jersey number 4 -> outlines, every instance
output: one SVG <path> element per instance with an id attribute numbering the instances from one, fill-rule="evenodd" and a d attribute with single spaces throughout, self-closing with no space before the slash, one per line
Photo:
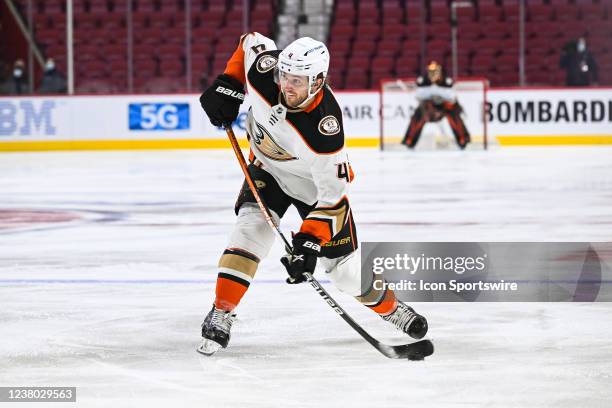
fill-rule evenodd
<path id="1" fill-rule="evenodd" d="M 352 170 L 349 163 L 347 162 L 344 162 L 336 164 L 337 168 L 337 177 L 340 179 L 344 179 L 348 182 L 351 182 L 353 177 Z"/>
<path id="2" fill-rule="evenodd" d="M 255 54 L 258 54 L 262 52 L 266 49 L 264 44 L 258 44 L 256 45 L 251 47 L 251 48 Z"/>

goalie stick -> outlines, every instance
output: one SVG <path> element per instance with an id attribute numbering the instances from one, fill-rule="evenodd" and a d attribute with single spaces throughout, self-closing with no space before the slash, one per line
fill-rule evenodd
<path id="1" fill-rule="evenodd" d="M 315 278 L 309 273 L 305 272 L 304 275 L 309 283 L 315 290 L 336 313 L 364 339 L 386 357 L 396 359 L 421 360 L 432 354 L 434 350 L 432 341 L 427 340 L 421 340 L 413 343 L 398 345 L 390 345 L 382 343 L 373 337 L 348 315 L 344 310 L 329 294 Z M 269 209 L 261 197 L 249 171 L 248 166 L 231 126 L 224 125 L 228 137 L 245 177 L 247 183 L 255 198 L 260 209 L 269 225 L 274 229 L 285 245 L 288 251 L 294 250 L 274 220 Z"/>

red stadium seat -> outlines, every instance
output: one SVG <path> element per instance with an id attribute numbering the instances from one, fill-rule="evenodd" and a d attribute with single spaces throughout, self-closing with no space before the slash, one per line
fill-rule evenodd
<path id="1" fill-rule="evenodd" d="M 398 24 L 403 23 L 404 19 L 404 11 L 397 2 L 391 1 L 383 2 L 382 23 L 385 27 L 392 24 Z"/>
<path id="2" fill-rule="evenodd" d="M 580 8 L 582 20 L 586 21 L 591 22 L 599 20 L 604 20 L 609 18 L 608 12 L 608 8 L 612 7 L 610 4 L 606 7 L 606 5 L 602 3 L 590 3 L 580 4 Z"/>
<path id="3" fill-rule="evenodd" d="M 418 40 L 414 40 L 406 39 L 402 44 L 400 48 L 400 55 L 404 56 L 408 56 L 412 57 L 419 54 L 421 49 L 421 42 Z"/>
<path id="4" fill-rule="evenodd" d="M 391 70 L 393 67 L 394 63 L 394 59 L 393 57 L 383 56 L 377 56 L 379 57 L 375 57 L 372 61 L 371 67 L 372 71 L 378 70 L 377 71 Z"/>
<path id="5" fill-rule="evenodd" d="M 400 47 L 401 43 L 398 41 L 382 41 L 378 43 L 377 50 L 377 56 L 394 56 L 398 54 Z"/>
<path id="6" fill-rule="evenodd" d="M 329 47 L 329 51 L 332 59 L 335 57 L 342 58 L 344 58 L 350 54 L 350 44 L 342 43 L 332 43 Z M 336 45 L 336 44 L 340 44 L 341 45 Z"/>
<path id="7" fill-rule="evenodd" d="M 575 39 L 586 34 L 588 31 L 588 24 L 582 21 L 574 20 L 568 20 L 563 23 L 563 27 L 561 32 L 562 36 L 568 39 Z"/>
<path id="8" fill-rule="evenodd" d="M 336 71 L 344 71 L 345 68 L 347 63 L 346 62 L 346 58 L 347 57 L 333 54 L 331 55 L 330 68 Z"/>
<path id="9" fill-rule="evenodd" d="M 448 6 L 445 1 L 441 2 L 434 2 L 432 1 L 430 9 L 429 18 L 430 23 L 448 23 L 450 20 L 450 10 Z"/>
<path id="10" fill-rule="evenodd" d="M 551 74 L 545 71 L 533 71 L 535 72 L 527 73 L 526 76 L 526 80 L 528 84 L 533 85 L 547 85 L 551 84 Z"/>
<path id="11" fill-rule="evenodd" d="M 410 2 L 410 1 L 406 3 L 406 19 L 409 24 L 419 24 L 422 20 L 422 19 L 426 17 L 426 10 L 423 9 L 423 3 L 419 1 L 417 2 Z"/>
<path id="12" fill-rule="evenodd" d="M 180 11 L 179 8 L 179 3 L 175 0 L 161 0 L 160 7 L 161 5 L 160 10 L 165 13 L 176 13 Z"/>
<path id="13" fill-rule="evenodd" d="M 375 40 L 379 38 L 380 32 L 380 25 L 360 25 L 356 27 L 356 32 L 355 32 L 357 40 Z"/>
<path id="14" fill-rule="evenodd" d="M 507 71 L 507 72 L 500 73 L 498 77 L 497 78 L 498 84 L 495 85 L 504 86 L 516 86 L 518 85 L 519 77 L 518 72 Z"/>
<path id="15" fill-rule="evenodd" d="M 336 1 L 335 17 L 338 21 L 340 19 L 353 21 L 357 13 L 355 9 L 352 1 L 348 2 Z"/>
<path id="16" fill-rule="evenodd" d="M 384 24 L 384 28 L 381 32 L 382 39 L 385 40 L 396 41 L 400 42 L 402 38 L 408 35 L 409 29 L 406 25 L 402 24 Z"/>
<path id="17" fill-rule="evenodd" d="M 85 79 L 77 81 L 75 85 L 76 92 L 80 93 L 93 94 L 101 94 L 112 93 L 117 90 L 110 81 L 96 78 L 91 79 Z"/>
<path id="18" fill-rule="evenodd" d="M 162 58 L 160 64 L 160 71 L 162 76 L 167 77 L 178 77 L 184 75 L 183 70 L 183 65 L 180 60 L 169 58 Z"/>
<path id="19" fill-rule="evenodd" d="M 504 21 L 508 23 L 511 23 L 518 22 L 520 13 L 519 11 L 519 7 L 518 3 L 510 3 L 508 4 L 504 3 L 503 8 Z"/>
<path id="20" fill-rule="evenodd" d="M 470 23 L 475 21 L 476 17 L 476 7 L 459 7 L 461 8 L 457 8 L 457 20 L 459 24 Z"/>
<path id="21" fill-rule="evenodd" d="M 44 4 L 44 13 L 48 15 L 59 14 L 63 14 L 64 12 L 65 2 L 58 0 L 48 0 L 43 3 L 40 4 Z"/>
<path id="22" fill-rule="evenodd" d="M 564 28 L 557 22 L 543 22 L 545 21 L 536 23 L 528 22 L 526 24 L 526 31 L 528 36 L 532 36 L 550 38 L 559 36 L 563 32 Z"/>
<path id="23" fill-rule="evenodd" d="M 479 8 L 479 21 L 484 22 L 500 22 L 503 18 L 503 12 L 502 8 L 496 5 L 492 4 L 481 4 Z"/>
<path id="24" fill-rule="evenodd" d="M 498 71 L 503 70 L 518 70 L 518 62 L 519 58 L 518 54 L 513 55 L 509 53 L 507 54 L 502 54 L 496 58 L 496 66 Z"/>
<path id="25" fill-rule="evenodd" d="M 546 4 L 542 4 L 534 3 L 536 4 L 529 3 L 527 9 L 527 16 L 530 21 L 535 22 L 550 21 L 554 19 L 554 8 Z"/>
<path id="26" fill-rule="evenodd" d="M 370 63 L 370 59 L 365 57 L 355 56 L 354 56 L 349 59 L 348 66 L 349 69 L 361 69 L 365 70 L 369 67 Z"/>
<path id="27" fill-rule="evenodd" d="M 578 20 L 580 14 L 580 10 L 578 6 L 574 4 L 567 3 L 565 4 L 556 6 L 555 9 L 556 20 L 565 22 Z"/>
<path id="28" fill-rule="evenodd" d="M 145 92 L 150 93 L 172 93 L 184 91 L 186 86 L 186 82 L 184 78 L 168 77 L 161 77 L 157 78 L 154 78 L 147 82 L 144 87 Z"/>
<path id="29" fill-rule="evenodd" d="M 105 0 L 90 0 L 90 6 L 89 13 L 93 14 L 94 15 L 104 15 L 108 13 L 109 11 L 107 3 Z"/>
<path id="30" fill-rule="evenodd" d="M 368 87 L 368 76 L 365 72 L 361 73 L 350 74 L 346 77 L 345 82 L 345 89 L 364 89 Z"/>
<path id="31" fill-rule="evenodd" d="M 427 49 L 429 53 L 429 51 L 450 50 L 451 43 L 447 41 L 443 40 L 437 40 L 436 39 L 429 41 L 427 44 Z"/>
<path id="32" fill-rule="evenodd" d="M 369 40 L 364 40 L 360 41 L 355 41 L 353 45 L 352 51 L 352 55 L 355 56 L 366 57 L 370 57 L 375 51 L 376 46 L 376 42 Z"/>
<path id="33" fill-rule="evenodd" d="M 350 42 L 354 34 L 354 27 L 351 25 L 337 25 L 332 28 L 331 32 L 330 39 L 340 41 Z"/>
<path id="34" fill-rule="evenodd" d="M 400 78 L 404 78 L 413 77 L 419 75 L 421 70 L 419 64 L 418 60 L 414 61 L 408 61 L 400 63 L 398 59 L 398 63 L 396 64 L 395 73 L 396 77 Z"/>
<path id="35" fill-rule="evenodd" d="M 413 76 L 421 70 L 424 59 L 437 58 L 449 68 L 451 39 L 449 0 L 429 0 L 425 2 L 414 0 L 335 0 L 327 44 L 332 58 L 330 73 L 335 86 L 352 88 L 377 87 L 380 78 L 390 76 Z M 185 2 L 189 1 L 192 14 L 191 35 L 192 79 L 196 88 L 202 73 L 210 78 L 222 71 L 228 58 L 235 49 L 243 27 L 242 0 L 133 0 L 132 20 L 134 37 L 134 86 L 145 91 L 169 86 L 168 90 L 184 88 L 185 62 Z M 559 53 L 565 43 L 582 35 L 587 35 L 587 44 L 601 64 L 602 81 L 609 78 L 612 30 L 612 3 L 608 0 L 527 0 L 526 5 L 526 69 L 529 82 L 546 83 L 546 72 L 552 79 L 565 75 L 558 68 Z M 518 55 L 518 0 L 480 0 L 472 2 L 478 7 L 458 7 L 458 63 L 461 74 L 489 76 L 498 84 L 515 84 Z M 77 84 L 100 81 L 99 88 L 124 89 L 127 58 L 126 26 L 126 2 L 122 0 L 76 0 L 74 4 L 75 20 L 75 53 Z M 65 55 L 65 0 L 36 0 L 35 4 L 34 23 L 36 39 L 44 53 L 56 57 Z M 250 0 L 249 30 L 269 35 L 275 27 L 277 0 Z M 427 18 L 425 29 L 425 56 L 421 55 L 421 20 Z M 150 82 L 156 76 L 160 81 Z"/>

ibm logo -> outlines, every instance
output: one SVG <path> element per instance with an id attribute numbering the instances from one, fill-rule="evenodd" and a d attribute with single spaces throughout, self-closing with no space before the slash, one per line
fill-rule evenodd
<path id="1" fill-rule="evenodd" d="M 56 107 L 55 101 L 51 100 L 35 101 L 27 100 L 16 102 L 0 101 L 0 136 L 24 136 L 39 135 L 52 136 L 56 134 L 56 129 L 52 122 L 53 116 L 53 112 Z"/>

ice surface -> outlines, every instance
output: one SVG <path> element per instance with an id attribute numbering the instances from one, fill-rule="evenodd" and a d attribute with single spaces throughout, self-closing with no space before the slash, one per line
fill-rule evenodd
<path id="1" fill-rule="evenodd" d="M 241 174 L 230 151 L 164 151 L 156 152 L 52 153 L 7 154 L 0 157 L 0 386 L 76 386 L 78 407 L 518 407 L 608 407 L 612 398 L 612 304 L 479 303 L 475 304 L 421 303 L 414 307 L 428 317 L 437 352 L 424 362 L 386 360 L 362 340 L 306 285 L 286 286 L 279 261 L 283 247 L 277 242 L 269 258 L 263 261 L 256 278 L 239 309 L 230 347 L 210 359 L 196 353 L 200 325 L 213 300 L 217 261 L 233 223 L 233 204 L 241 182 Z M 361 241 L 610 241 L 612 234 L 612 148 L 503 149 L 486 152 L 386 152 L 357 149 L 350 154 L 357 177 L 350 195 Z M 405 340 L 377 317 L 327 284 L 327 288 L 366 329 L 388 341 Z M 281 226 L 287 233 L 299 225 L 297 214 L 291 210 Z"/>

